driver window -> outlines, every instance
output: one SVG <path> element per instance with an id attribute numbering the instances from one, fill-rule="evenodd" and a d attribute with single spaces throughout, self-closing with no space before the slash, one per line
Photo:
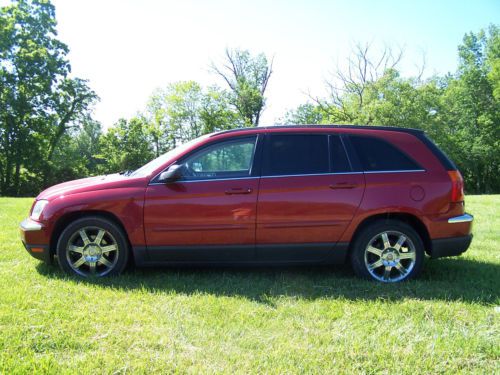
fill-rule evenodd
<path id="1" fill-rule="evenodd" d="M 208 147 L 188 158 L 183 164 L 183 179 L 188 180 L 230 178 L 246 177 L 250 176 L 254 152 L 256 141 L 256 137 L 251 137 L 247 138 L 239 139 L 224 142 Z"/>

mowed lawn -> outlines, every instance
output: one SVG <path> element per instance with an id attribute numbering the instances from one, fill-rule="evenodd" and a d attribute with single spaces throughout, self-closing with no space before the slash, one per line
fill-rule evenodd
<path id="1" fill-rule="evenodd" d="M 0 373 L 119 373 L 413 373 L 471 373 L 491 374 L 500 372 L 500 196 L 467 196 L 467 211 L 475 215 L 474 242 L 466 254 L 457 258 L 426 261 L 424 272 L 419 280 L 396 285 L 384 285 L 356 279 L 349 267 L 158 269 L 131 270 L 121 277 L 95 281 L 83 281 L 64 276 L 57 268 L 44 265 L 29 256 L 19 241 L 18 224 L 27 214 L 32 199 L 0 198 Z"/>

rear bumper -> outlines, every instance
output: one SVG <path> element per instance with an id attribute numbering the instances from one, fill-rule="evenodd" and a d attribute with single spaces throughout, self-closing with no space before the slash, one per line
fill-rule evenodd
<path id="1" fill-rule="evenodd" d="M 472 228 L 473 216 L 466 213 L 465 214 L 449 218 L 448 217 L 447 224 L 457 229 L 462 235 L 444 238 L 439 238 L 431 240 L 431 244 L 432 248 L 431 253 L 431 258 L 436 258 L 453 256 L 457 256 L 465 252 L 470 246 L 473 236 L 471 232 Z"/>
<path id="2" fill-rule="evenodd" d="M 471 243 L 473 236 L 472 234 L 468 234 L 470 235 L 460 237 L 444 238 L 431 240 L 432 249 L 431 253 L 431 257 L 434 258 L 457 256 L 465 252 L 469 247 Z"/>
<path id="3" fill-rule="evenodd" d="M 23 221 L 20 225 L 20 234 L 21 240 L 25 248 L 31 256 L 37 259 L 48 263 L 52 263 L 52 257 L 50 253 L 49 244 L 43 243 L 43 239 L 45 236 L 45 229 L 42 224 L 32 220 L 28 218 Z"/>

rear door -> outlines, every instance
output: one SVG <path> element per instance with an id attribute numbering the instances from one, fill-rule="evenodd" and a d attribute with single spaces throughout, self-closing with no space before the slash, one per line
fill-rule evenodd
<path id="1" fill-rule="evenodd" d="M 316 261 L 330 256 L 334 246 L 347 227 L 360 203 L 364 188 L 364 177 L 362 172 L 353 172 L 340 136 L 319 133 L 311 134 L 283 133 L 271 133 L 267 135 L 263 157 L 263 167 L 257 206 L 257 259 L 265 261 L 271 260 L 282 261 Z"/>

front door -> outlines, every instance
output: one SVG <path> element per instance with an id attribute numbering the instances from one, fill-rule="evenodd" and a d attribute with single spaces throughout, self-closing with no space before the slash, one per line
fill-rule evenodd
<path id="1" fill-rule="evenodd" d="M 181 178 L 173 183 L 153 183 L 148 186 L 145 199 L 144 224 L 149 258 L 153 261 L 238 261 L 253 260 L 255 255 L 256 204 L 258 192 L 259 176 L 252 176 L 252 168 L 256 152 L 257 136 L 252 136 L 222 141 L 204 146 L 179 162 L 181 166 Z"/>
<path id="2" fill-rule="evenodd" d="M 365 186 L 363 173 L 352 172 L 341 140 L 338 135 L 319 134 L 277 134 L 269 134 L 264 151 L 263 166 L 257 209 L 257 258 L 263 261 L 275 260 L 286 261 L 318 261 L 331 255 L 335 245 L 351 221 L 360 203 Z"/>

